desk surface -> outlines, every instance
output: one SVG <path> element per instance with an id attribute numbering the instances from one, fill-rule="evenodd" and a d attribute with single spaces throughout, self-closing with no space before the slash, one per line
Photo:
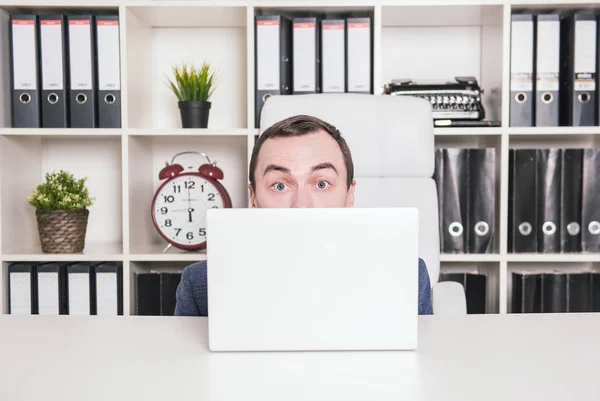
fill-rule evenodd
<path id="1" fill-rule="evenodd" d="M 435 316 L 421 316 L 419 323 L 419 349 L 414 352 L 342 352 L 210 353 L 207 349 L 207 322 L 206 318 L 150 317 L 0 316 L 0 400 L 96 401 L 135 400 L 227 400 L 234 401 L 303 400 L 458 400 L 463 401 L 600 399 L 600 314 L 568 315 L 483 315 L 448 319 Z"/>

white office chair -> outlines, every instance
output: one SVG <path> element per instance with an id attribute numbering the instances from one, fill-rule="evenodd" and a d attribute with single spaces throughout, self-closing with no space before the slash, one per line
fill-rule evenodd
<path id="1" fill-rule="evenodd" d="M 434 139 L 431 107 L 428 101 L 412 97 L 398 97 L 383 95 L 341 93 L 337 94 L 313 94 L 286 96 L 271 96 L 265 103 L 261 112 L 260 133 L 276 122 L 293 115 L 304 114 L 315 116 L 332 124 L 338 128 L 349 145 L 354 161 L 356 182 L 355 207 L 394 207 L 403 206 L 418 207 L 420 216 L 419 237 L 419 254 L 427 265 L 432 287 L 432 298 L 434 314 L 455 315 L 466 315 L 466 301 L 463 286 L 454 282 L 438 282 L 440 267 L 439 255 L 438 202 L 435 182 L 432 177 L 434 170 Z"/>

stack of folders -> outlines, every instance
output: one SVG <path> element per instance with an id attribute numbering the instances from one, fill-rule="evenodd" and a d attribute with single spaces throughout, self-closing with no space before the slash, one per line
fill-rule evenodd
<path id="1" fill-rule="evenodd" d="M 587 312 L 600 312 L 600 274 L 589 272 L 568 273 L 562 272 L 512 272 L 512 280 L 511 301 L 512 313 L 564 313 Z"/>
<path id="2" fill-rule="evenodd" d="M 450 281 L 461 283 L 465 291 L 467 314 L 482 314 L 489 313 L 487 305 L 487 276 L 483 274 L 465 273 L 440 273 L 439 282 Z"/>
<path id="3" fill-rule="evenodd" d="M 9 314 L 70 315 L 123 315 L 122 266 L 112 262 L 94 263 L 85 262 L 63 263 L 28 263 L 20 262 L 9 265 Z"/>
<path id="4" fill-rule="evenodd" d="M 495 148 L 479 148 L 475 149 L 451 148 L 441 148 L 435 150 L 435 167 L 434 178 L 437 187 L 439 214 L 440 253 L 493 253 L 495 248 L 496 184 L 496 165 Z"/>
<path id="5" fill-rule="evenodd" d="M 292 18 L 281 15 L 260 15 L 255 17 L 256 64 L 256 126 L 259 126 L 261 109 L 266 99 L 272 95 L 284 95 L 314 93 L 372 93 L 372 28 L 371 17 L 324 18 L 316 16 L 312 17 L 296 17 Z"/>
<path id="6" fill-rule="evenodd" d="M 599 106 L 597 93 L 598 81 L 597 65 L 598 53 L 597 39 L 598 31 L 598 16 L 592 12 L 568 12 L 562 13 L 529 13 L 513 14 L 511 24 L 510 126 L 593 126 L 598 125 Z"/>
<path id="7" fill-rule="evenodd" d="M 150 272 L 146 273 L 134 273 L 135 315 L 168 316 L 173 316 L 175 313 L 176 299 L 176 292 L 182 276 L 182 272 Z"/>
<path id="8" fill-rule="evenodd" d="M 94 15 L 90 14 L 62 15 L 12 14 L 10 18 L 10 36 L 12 84 L 12 126 L 18 128 L 121 128 L 120 56 L 119 20 L 117 15 Z"/>
<path id="9" fill-rule="evenodd" d="M 600 148 L 579 149 L 575 148 L 552 148 L 548 149 L 510 149 L 509 154 L 509 235 L 508 246 L 509 252 L 544 253 L 600 252 L 600 174 Z"/>

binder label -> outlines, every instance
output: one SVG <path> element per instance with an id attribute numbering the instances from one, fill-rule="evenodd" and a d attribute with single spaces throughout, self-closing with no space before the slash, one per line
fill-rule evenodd
<path id="1" fill-rule="evenodd" d="M 348 21 L 347 66 L 348 64 L 348 92 L 366 92 L 370 91 L 371 64 L 371 52 L 370 23 L 366 21 Z"/>
<path id="2" fill-rule="evenodd" d="M 556 21 L 538 21 L 538 27 L 537 50 L 537 90 L 542 92 L 547 91 L 559 91 L 560 47 L 560 23 L 557 19 Z"/>
<path id="3" fill-rule="evenodd" d="M 98 76 L 99 90 L 120 90 L 120 70 L 119 37 L 119 28 L 118 21 L 114 20 L 106 21 L 97 21 L 97 38 Z"/>
<path id="4" fill-rule="evenodd" d="M 322 90 L 324 93 L 337 92 L 345 92 L 346 71 L 345 60 L 346 56 L 345 45 L 345 29 L 343 21 L 329 23 L 323 20 L 322 29 L 323 30 L 321 39 L 322 53 L 322 58 L 321 62 L 322 72 Z"/>
<path id="5" fill-rule="evenodd" d="M 37 71 L 36 32 L 34 20 L 12 20 L 13 45 L 14 73 L 14 89 L 19 90 L 37 90 Z"/>
<path id="6" fill-rule="evenodd" d="M 10 296 L 10 314 L 17 315 L 30 315 L 32 311 L 31 310 L 32 305 L 31 298 L 31 274 L 28 272 L 10 272 L 9 278 Z"/>
<path id="7" fill-rule="evenodd" d="M 576 22 L 575 30 L 574 69 L 576 82 L 580 80 L 580 85 L 592 89 L 579 89 L 582 90 L 594 90 L 595 86 L 590 80 L 591 76 L 596 73 L 596 21 L 581 20 Z M 574 84 L 577 88 L 578 83 Z"/>
<path id="8" fill-rule="evenodd" d="M 72 90 L 93 90 L 92 83 L 91 29 L 89 20 L 69 20 L 70 66 L 70 78 Z"/>
<path id="9" fill-rule="evenodd" d="M 294 73 L 293 78 L 293 85 L 294 91 L 309 92 L 314 92 L 316 89 L 316 70 L 317 66 L 316 53 L 316 30 L 314 22 L 295 22 L 293 32 L 293 69 Z"/>
<path id="10" fill-rule="evenodd" d="M 62 90 L 64 86 L 63 77 L 63 42 L 61 20 L 42 20 L 40 29 L 41 43 L 41 57 L 42 79 L 42 90 Z"/>
<path id="11" fill-rule="evenodd" d="M 280 62 L 284 61 L 279 59 L 280 40 L 279 23 L 277 20 L 257 20 L 256 44 L 257 58 L 256 62 L 257 74 L 257 90 L 278 90 L 280 86 Z"/>
<path id="12" fill-rule="evenodd" d="M 118 305 L 117 282 L 117 274 L 113 272 L 98 272 L 96 275 L 97 315 L 118 315 Z"/>
<path id="13" fill-rule="evenodd" d="M 532 91 L 533 87 L 533 21 L 512 21 L 511 42 L 511 74 L 510 91 Z"/>
<path id="14" fill-rule="evenodd" d="M 41 315 L 57 315 L 60 313 L 59 304 L 59 276 L 58 272 L 38 272 L 38 313 Z"/>
<path id="15" fill-rule="evenodd" d="M 69 315 L 90 315 L 90 284 L 89 273 L 77 273 L 69 272 L 68 277 L 68 293 Z"/>
<path id="16" fill-rule="evenodd" d="M 575 76 L 574 91 L 595 91 L 595 74 L 591 73 L 576 73 Z"/>

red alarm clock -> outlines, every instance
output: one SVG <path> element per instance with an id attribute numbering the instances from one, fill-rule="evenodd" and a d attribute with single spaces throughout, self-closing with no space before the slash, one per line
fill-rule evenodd
<path id="1" fill-rule="evenodd" d="M 154 225 L 159 234 L 168 242 L 178 248 L 186 250 L 198 250 L 205 249 L 207 241 L 206 220 L 206 213 L 208 209 L 232 207 L 230 196 L 224 187 L 218 180 L 222 180 L 224 176 L 223 171 L 203 153 L 190 151 L 176 154 L 170 164 L 166 161 L 166 166 L 159 172 L 159 178 L 166 181 L 160 185 L 153 198 L 151 212 Z M 198 154 L 208 159 L 208 164 L 202 164 L 197 171 L 185 172 L 182 166 L 174 163 L 175 158 L 184 154 Z"/>

